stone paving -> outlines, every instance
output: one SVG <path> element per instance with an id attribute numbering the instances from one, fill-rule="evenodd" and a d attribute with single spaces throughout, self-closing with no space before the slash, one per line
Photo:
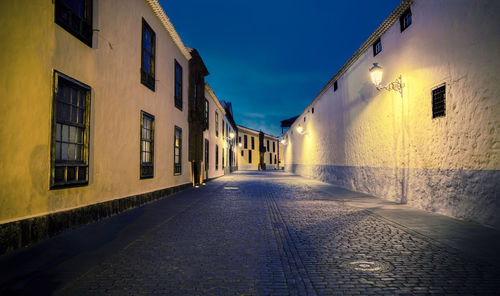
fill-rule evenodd
<path id="1" fill-rule="evenodd" d="M 198 190 L 203 196 L 181 213 L 150 229 L 144 229 L 144 234 L 57 291 L 55 295 L 372 295 L 413 295 L 418 294 L 491 295 L 500 294 L 500 267 L 469 257 L 457 250 L 444 246 L 429 238 L 362 209 L 349 206 L 341 201 L 328 198 L 327 193 L 316 190 L 306 179 L 281 172 L 239 172 L 214 181 Z"/>

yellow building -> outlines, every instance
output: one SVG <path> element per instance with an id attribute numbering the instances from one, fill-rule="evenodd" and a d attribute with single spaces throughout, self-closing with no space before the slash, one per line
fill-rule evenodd
<path id="1" fill-rule="evenodd" d="M 278 138 L 240 125 L 238 125 L 238 145 L 239 149 L 238 156 L 238 166 L 239 170 L 259 170 L 259 164 L 265 164 L 265 166 L 260 166 L 261 169 L 278 169 L 278 161 L 279 145 Z"/>
<path id="2" fill-rule="evenodd" d="M 80 11 L 65 6 L 63 1 L 34 0 L 30 1 L 0 1 L 1 24 L 0 79 L 2 91 L 0 106 L 4 112 L 0 129 L 0 234 L 3 238 L 1 253 L 49 236 L 70 226 L 90 222 L 90 217 L 99 218 L 150 201 L 190 185 L 190 167 L 187 156 L 188 122 L 187 116 L 188 62 L 191 56 L 156 0 L 129 0 L 83 1 L 84 9 Z"/>

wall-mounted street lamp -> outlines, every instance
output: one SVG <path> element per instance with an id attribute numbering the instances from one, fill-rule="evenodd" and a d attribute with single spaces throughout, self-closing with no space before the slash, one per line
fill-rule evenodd
<path id="1" fill-rule="evenodd" d="M 297 126 L 296 130 L 299 134 L 303 135 L 308 133 L 308 131 L 306 131 L 303 127 L 299 125 L 300 126 Z"/>
<path id="2" fill-rule="evenodd" d="M 379 66 L 378 63 L 373 63 L 373 65 L 369 70 L 370 75 L 372 82 L 380 92 L 381 89 L 392 90 L 396 91 L 401 94 L 401 98 L 403 96 L 402 89 L 405 86 L 403 85 L 401 75 L 394 81 L 387 84 L 388 85 L 382 86 L 381 83 L 383 75 L 383 71 L 382 67 Z"/>
<path id="3" fill-rule="evenodd" d="M 231 139 L 233 139 L 235 136 L 234 132 L 230 132 L 229 137 Z"/>
<path id="4" fill-rule="evenodd" d="M 242 148 L 240 147 L 242 147 L 242 143 L 238 143 L 238 147 Z"/>
<path id="5" fill-rule="evenodd" d="M 288 144 L 287 143 L 285 139 L 283 139 L 285 138 L 281 139 L 280 143 L 284 145 Z"/>

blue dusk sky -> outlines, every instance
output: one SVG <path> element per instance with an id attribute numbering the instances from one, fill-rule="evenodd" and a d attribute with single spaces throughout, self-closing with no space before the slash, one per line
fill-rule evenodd
<path id="1" fill-rule="evenodd" d="M 276 136 L 281 136 L 280 121 L 301 113 L 329 80 L 343 65 L 399 4 L 400 0 L 367 1 L 273 0 L 254 0 L 250 1 L 234 0 L 196 0 L 186 1 L 158 0 L 173 24 L 185 45 L 197 49 L 210 73 L 206 79 L 219 99 L 232 102 L 234 118 L 237 124 L 266 132 Z"/>

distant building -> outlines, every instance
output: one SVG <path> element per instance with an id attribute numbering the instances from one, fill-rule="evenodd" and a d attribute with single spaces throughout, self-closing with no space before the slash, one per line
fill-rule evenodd
<path id="1" fill-rule="evenodd" d="M 299 116 L 294 116 L 294 117 L 286 119 L 282 121 L 281 122 L 282 134 L 283 134 L 288 130 L 298 117 Z"/>
<path id="2" fill-rule="evenodd" d="M 430 211 L 500 227 L 500 20 L 495 13 L 500 11 L 500 1 L 439 1 L 415 0 L 402 2 L 332 78 L 284 134 L 286 170 Z M 374 62 L 383 68 L 383 76 L 379 92 L 370 79 L 369 68 L 375 73 Z M 402 93 L 398 92 L 397 80 L 400 76 L 403 84 Z M 392 90 L 381 89 L 385 86 Z"/>
<path id="3" fill-rule="evenodd" d="M 238 161 L 238 170 L 255 170 L 262 169 L 269 170 L 278 168 L 278 162 L 279 142 L 277 137 L 266 134 L 262 132 L 239 125 L 238 126 L 238 144 L 239 148 Z"/>

